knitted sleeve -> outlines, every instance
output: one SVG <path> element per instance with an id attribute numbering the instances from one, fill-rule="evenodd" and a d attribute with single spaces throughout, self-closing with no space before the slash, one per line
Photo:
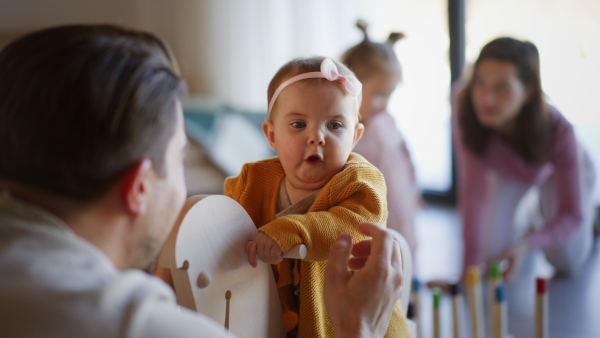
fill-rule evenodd
<path id="1" fill-rule="evenodd" d="M 234 177 L 229 177 L 225 180 L 224 187 L 224 195 L 229 197 L 239 202 L 241 194 L 244 190 L 244 187 L 246 183 L 246 179 L 248 172 L 249 164 L 244 164 L 242 168 L 241 172 L 238 176 Z"/>
<path id="2" fill-rule="evenodd" d="M 284 252 L 296 244 L 303 244 L 307 246 L 307 256 L 304 260 L 313 261 L 323 261 L 327 259 L 330 246 L 342 232 L 349 233 L 356 242 L 367 238 L 358 231 L 358 225 L 362 222 L 376 222 L 384 225 L 387 217 L 386 192 L 385 182 L 380 172 L 372 165 L 367 162 L 356 162 L 347 167 L 324 186 L 308 213 L 301 215 L 291 215 L 279 218 L 261 227 L 259 231 L 264 232 L 276 241 Z"/>

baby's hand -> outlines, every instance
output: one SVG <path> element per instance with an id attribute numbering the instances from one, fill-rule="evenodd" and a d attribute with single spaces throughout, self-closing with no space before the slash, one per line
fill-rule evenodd
<path id="1" fill-rule="evenodd" d="M 264 233 L 259 232 L 252 241 L 248 242 L 247 247 L 248 260 L 249 264 L 253 267 L 257 267 L 257 262 L 256 257 L 257 257 L 264 262 L 270 264 L 276 264 L 282 261 L 283 252 L 279 247 L 277 243 L 270 237 Z"/>

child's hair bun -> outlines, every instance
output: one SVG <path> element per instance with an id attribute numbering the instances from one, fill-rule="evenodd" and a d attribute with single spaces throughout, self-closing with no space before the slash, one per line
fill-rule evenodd
<path id="1" fill-rule="evenodd" d="M 392 32 L 388 37 L 386 43 L 392 46 L 399 40 L 405 37 L 405 36 L 403 33 L 399 32 Z"/>
<path id="2" fill-rule="evenodd" d="M 364 36 L 364 40 L 366 41 L 370 39 L 369 38 L 367 32 L 368 25 L 367 22 L 361 19 L 359 19 L 358 21 L 357 19 L 356 26 L 363 32 Z"/>
<path id="3" fill-rule="evenodd" d="M 388 45 L 393 46 L 399 40 L 405 37 L 404 33 L 398 32 L 392 32 L 388 37 L 388 38 L 386 42 Z M 356 23 L 357 28 L 358 28 L 363 32 L 364 36 L 364 41 L 369 41 L 368 33 L 367 32 L 368 24 L 365 20 L 359 19 L 358 19 Z"/>

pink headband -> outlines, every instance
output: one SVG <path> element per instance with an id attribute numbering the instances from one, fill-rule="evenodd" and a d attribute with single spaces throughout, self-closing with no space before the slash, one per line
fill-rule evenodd
<path id="1" fill-rule="evenodd" d="M 268 110 L 268 114 L 269 116 L 276 100 L 281 91 L 291 84 L 298 81 L 311 78 L 324 78 L 330 81 L 342 83 L 346 91 L 350 94 L 356 97 L 361 93 L 362 85 L 353 74 L 345 76 L 340 74 L 339 73 L 335 64 L 330 58 L 326 58 L 321 62 L 320 72 L 314 72 L 304 73 L 293 77 L 282 83 L 275 91 L 269 103 Z"/>

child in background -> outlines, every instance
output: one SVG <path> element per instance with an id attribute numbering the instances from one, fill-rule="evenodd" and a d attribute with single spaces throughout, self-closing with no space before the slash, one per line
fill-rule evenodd
<path id="1" fill-rule="evenodd" d="M 402 78 L 401 66 L 393 49 L 395 42 L 403 37 L 403 33 L 391 33 L 386 43 L 377 43 L 370 40 L 367 33 L 367 24 L 359 20 L 356 25 L 365 34 L 362 42 L 352 47 L 343 54 L 341 62 L 354 72 L 363 85 L 363 92 L 360 112 L 365 129 L 362 139 L 355 146 L 354 151 L 360 154 L 379 169 L 385 178 L 387 189 L 387 203 L 389 210 L 387 226 L 401 233 L 409 244 L 412 254 L 414 264 L 417 244 L 415 236 L 415 214 L 423 203 L 416 182 L 415 172 L 406 143 L 396 126 L 394 118 L 387 112 L 387 107 L 390 96 Z"/>
<path id="2" fill-rule="evenodd" d="M 359 121 L 359 112 L 361 85 L 350 70 L 328 58 L 314 57 L 292 60 L 283 66 L 272 79 L 268 89 L 268 118 L 263 124 L 263 131 L 271 147 L 279 155 L 274 158 L 245 164 L 239 176 L 226 179 L 225 194 L 239 202 L 252 218 L 259 232 L 248 246 L 248 262 L 256 267 L 256 256 L 266 263 L 275 264 L 273 268 L 282 304 L 288 337 L 334 337 L 334 330 L 326 312 L 323 291 L 324 273 L 330 246 L 341 233 L 349 233 L 356 242 L 365 239 L 357 227 L 362 221 L 385 224 L 387 214 L 385 181 L 381 173 L 361 156 L 350 152 L 363 134 L 363 126 Z M 387 335 L 391 337 L 408 336 L 407 324 L 398 304 L 392 316 Z M 307 257 L 303 260 L 282 259 L 282 254 L 297 244 L 307 245 Z"/>

